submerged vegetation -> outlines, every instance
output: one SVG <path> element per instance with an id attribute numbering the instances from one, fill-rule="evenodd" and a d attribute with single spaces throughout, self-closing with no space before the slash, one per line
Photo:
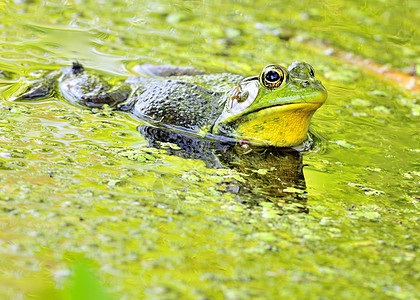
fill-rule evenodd
<path id="1" fill-rule="evenodd" d="M 419 42 L 420 4 L 415 1 L 322 1 L 318 2 L 254 1 L 6 1 L 0 4 L 2 37 L 0 48 L 0 299 L 80 299 L 81 295 L 105 299 L 277 299 L 338 299 L 417 299 L 420 272 L 419 255 L 419 102 L 417 76 L 420 54 Z M 314 115 L 311 128 L 314 145 L 301 153 L 237 146 L 234 150 L 205 140 L 203 144 L 194 139 L 185 143 L 200 151 L 184 151 L 177 137 L 163 143 L 149 139 L 141 121 L 111 108 L 89 109 L 69 104 L 58 95 L 42 101 L 26 102 L 9 100 L 26 78 L 79 61 L 112 82 L 136 73 L 136 65 L 143 63 L 186 65 L 214 72 L 229 72 L 247 76 L 258 74 L 262 67 L 271 63 L 286 65 L 295 60 L 310 62 L 329 93 L 327 103 Z M 394 75 L 385 77 L 367 67 L 373 63 L 387 67 Z M 371 60 L 357 65 L 347 54 Z"/>

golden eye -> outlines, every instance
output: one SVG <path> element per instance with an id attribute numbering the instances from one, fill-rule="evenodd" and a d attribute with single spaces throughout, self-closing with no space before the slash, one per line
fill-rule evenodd
<path id="1" fill-rule="evenodd" d="M 279 66 L 275 65 L 269 65 L 264 68 L 259 77 L 259 81 L 261 85 L 268 89 L 273 90 L 278 88 L 288 81 L 288 72 L 283 68 Z"/>

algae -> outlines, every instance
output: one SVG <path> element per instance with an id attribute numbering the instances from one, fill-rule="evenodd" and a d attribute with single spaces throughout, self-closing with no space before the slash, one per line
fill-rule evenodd
<path id="1" fill-rule="evenodd" d="M 17 1 L 5 0 L 0 6 L 2 36 L 0 44 L 0 299 L 68 299 L 71 295 L 88 294 L 87 288 L 71 283 L 75 274 L 89 277 L 98 296 L 111 295 L 118 299 L 320 299 L 417 299 L 419 292 L 419 168 L 418 96 L 342 61 L 317 43 L 357 54 L 408 73 L 413 64 L 419 64 L 419 4 L 415 1 L 322 1 L 318 2 L 210 1 Z M 303 156 L 306 189 L 301 185 L 285 185 L 273 176 L 278 170 L 265 166 L 217 169 L 207 168 L 205 161 L 172 155 L 180 146 L 169 143 L 152 149 L 136 129 L 140 121 L 111 109 L 91 110 L 70 105 L 58 96 L 32 103 L 9 101 L 22 80 L 79 61 L 113 81 L 130 75 L 138 63 L 160 63 L 190 65 L 207 71 L 232 72 L 245 76 L 255 75 L 264 65 L 274 63 L 287 64 L 297 59 L 309 62 L 330 93 L 327 104 L 314 115 L 312 130 L 318 138 L 316 147 Z M 73 273 L 81 260 L 97 275 L 96 281 L 81 269 Z"/>

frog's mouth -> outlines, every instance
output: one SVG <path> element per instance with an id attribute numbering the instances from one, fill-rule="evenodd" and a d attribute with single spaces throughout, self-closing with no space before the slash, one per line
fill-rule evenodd
<path id="1" fill-rule="evenodd" d="M 303 109 L 306 111 L 314 111 L 324 104 L 327 97 L 327 93 L 324 87 L 319 83 L 318 88 L 320 89 L 316 92 L 312 93 L 306 95 L 306 97 L 290 97 L 289 101 L 281 102 L 276 102 L 271 105 L 255 108 L 245 112 L 239 118 L 247 118 L 248 115 L 252 115 L 258 113 L 265 110 L 267 114 L 271 109 L 277 109 L 283 107 L 280 111 L 285 111 L 299 109 Z M 252 105 L 249 107 L 252 108 Z M 254 116 L 251 117 L 254 118 Z"/>
<path id="2" fill-rule="evenodd" d="M 278 108 L 282 111 L 284 110 L 285 111 L 290 109 L 294 110 L 298 108 L 304 109 L 302 108 L 310 109 L 311 107 L 314 111 L 318 109 L 324 103 L 314 102 L 301 102 L 297 103 L 295 102 L 291 102 L 289 103 L 276 104 L 271 106 L 261 108 L 251 111 L 244 113 L 241 117 L 241 118 L 245 118 L 249 115 L 257 114 L 261 112 L 264 112 L 264 114 L 269 113 L 274 109 L 274 110 Z"/>

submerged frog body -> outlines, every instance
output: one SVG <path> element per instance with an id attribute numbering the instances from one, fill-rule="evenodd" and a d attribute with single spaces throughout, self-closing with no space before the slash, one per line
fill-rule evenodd
<path id="1" fill-rule="evenodd" d="M 301 62 L 294 62 L 287 69 L 277 65 L 267 65 L 258 76 L 245 78 L 231 74 L 203 75 L 193 69 L 171 66 L 158 66 L 142 65 L 141 70 L 149 77 L 130 77 L 123 83 L 112 86 L 98 75 L 87 72 L 79 62 L 60 70 L 51 72 L 42 78 L 32 81 L 16 99 L 31 99 L 49 96 L 57 92 L 70 102 L 91 107 L 100 107 L 106 104 L 131 113 L 149 122 L 173 129 L 202 136 L 208 135 L 231 138 L 238 141 L 246 141 L 257 145 L 287 147 L 298 145 L 305 140 L 310 120 L 314 112 L 325 102 L 327 95 L 326 90 L 319 81 L 315 79 L 313 68 L 308 64 Z"/>
<path id="2" fill-rule="evenodd" d="M 282 214 L 284 203 L 295 203 L 299 205 L 294 207 L 301 212 L 308 212 L 305 193 L 306 185 L 303 171 L 302 152 L 290 148 L 262 147 L 250 145 L 244 147 L 240 144 L 204 139 L 190 135 L 159 128 L 142 125 L 137 128 L 148 143 L 149 147 L 165 149 L 165 153 L 188 159 L 201 159 L 208 168 L 226 168 L 233 169 L 244 175 L 247 181 L 229 182 L 223 184 L 227 190 L 236 194 L 236 199 L 246 206 L 251 207 L 255 205 L 261 206 L 263 202 L 269 202 L 271 207 Z M 283 199 L 286 201 L 269 201 L 273 199 Z M 168 147 L 168 145 L 176 145 L 176 147 Z"/>

